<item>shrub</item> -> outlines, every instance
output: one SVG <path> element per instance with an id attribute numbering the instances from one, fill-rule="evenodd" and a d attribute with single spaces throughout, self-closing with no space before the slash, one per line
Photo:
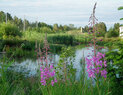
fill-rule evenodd
<path id="1" fill-rule="evenodd" d="M 21 32 L 19 30 L 15 25 L 8 23 L 9 24 L 2 23 L 0 26 L 1 26 L 0 29 L 0 33 L 3 39 L 7 39 L 9 36 L 9 38 L 19 36 L 20 37 L 21 36 Z"/>
<path id="2" fill-rule="evenodd" d="M 112 95 L 121 95 L 122 92 L 123 94 L 122 86 L 123 88 L 123 63 L 122 65 L 123 61 L 123 44 L 122 43 L 118 43 L 118 48 L 119 46 L 118 50 L 119 49 L 118 51 L 110 51 L 106 53 L 107 66 L 109 67 L 107 67 L 108 73 L 108 77 L 111 82 L 110 83 L 110 87 L 112 90 Z"/>
<path id="3" fill-rule="evenodd" d="M 2 39 L 1 41 L 0 39 L 0 51 L 2 51 L 4 46 L 3 43 Z"/>
<path id="4" fill-rule="evenodd" d="M 51 33 L 54 32 L 50 29 L 52 28 L 47 27 L 41 27 L 40 30 L 40 32 L 44 33 L 48 32 L 46 33 Z"/>
<path id="5" fill-rule="evenodd" d="M 25 50 L 30 50 L 35 49 L 35 42 L 30 42 L 25 40 L 21 45 L 22 49 Z"/>
<path id="6" fill-rule="evenodd" d="M 49 37 L 47 38 L 49 43 L 56 44 L 62 44 L 69 45 L 73 45 L 74 37 L 71 35 L 50 35 L 51 36 L 47 36 Z"/>
<path id="7" fill-rule="evenodd" d="M 105 37 L 109 38 L 114 37 L 118 37 L 118 32 L 117 32 L 112 28 L 111 27 L 107 33 L 106 33 Z"/>

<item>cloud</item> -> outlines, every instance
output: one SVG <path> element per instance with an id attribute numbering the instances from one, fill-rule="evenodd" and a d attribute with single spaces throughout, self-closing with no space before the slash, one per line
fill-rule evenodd
<path id="1" fill-rule="evenodd" d="M 92 13 L 93 6 L 95 2 L 97 2 L 96 15 L 100 22 L 101 21 L 106 21 L 104 22 L 108 24 L 106 25 L 109 25 L 114 24 L 109 22 L 113 22 L 117 21 L 121 23 L 123 23 L 118 19 L 122 17 L 122 13 L 117 10 L 117 8 L 123 4 L 123 1 L 121 0 L 0 0 L 0 10 L 11 13 L 13 17 L 15 15 L 22 18 L 26 15 L 26 18 L 31 21 L 35 21 L 37 17 L 41 21 L 45 21 L 50 24 L 51 23 L 63 23 L 67 24 L 72 23 L 76 25 L 83 25 L 83 26 L 87 24 L 91 13 Z"/>

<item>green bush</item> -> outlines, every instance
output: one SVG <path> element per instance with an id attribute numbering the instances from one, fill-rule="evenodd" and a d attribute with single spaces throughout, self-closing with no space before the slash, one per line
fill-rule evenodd
<path id="1" fill-rule="evenodd" d="M 30 51 L 24 50 L 22 48 L 18 47 L 11 47 L 11 49 L 10 47 L 8 51 L 6 51 L 7 57 L 10 57 L 8 56 L 13 55 L 13 58 L 23 58 L 21 57 L 26 58 L 35 58 L 37 56 L 34 56 L 35 52 L 34 50 Z"/>
<path id="2" fill-rule="evenodd" d="M 0 40 L 0 51 L 2 51 L 4 46 L 3 42 L 4 41 Z"/>
<path id="3" fill-rule="evenodd" d="M 13 38 L 9 39 L 3 40 L 3 45 L 7 45 L 11 47 L 15 46 L 19 46 L 24 42 L 21 40 L 19 40 L 15 38 Z"/>
<path id="4" fill-rule="evenodd" d="M 51 33 L 54 32 L 50 29 L 52 28 L 47 27 L 41 27 L 40 30 L 41 33 L 47 33 L 45 32 L 49 33 Z"/>
<path id="5" fill-rule="evenodd" d="M 114 37 L 118 37 L 119 33 L 117 32 L 112 28 L 111 27 L 107 33 L 106 33 L 105 37 L 108 38 Z"/>
<path id="6" fill-rule="evenodd" d="M 0 26 L 0 33 L 3 39 L 7 39 L 9 36 L 9 38 L 19 36 L 20 37 L 21 36 L 21 32 L 19 30 L 15 25 L 8 23 L 9 24 L 2 23 Z"/>
<path id="7" fill-rule="evenodd" d="M 69 45 L 73 45 L 74 37 L 71 35 L 61 35 L 58 34 L 54 35 L 49 35 L 48 38 L 47 38 L 49 43 L 56 44 L 62 44 Z"/>
<path id="8" fill-rule="evenodd" d="M 123 94 L 122 86 L 123 88 L 123 63 L 122 65 L 123 61 L 123 44 L 122 43 L 118 43 L 118 48 L 119 46 L 118 51 L 110 51 L 106 53 L 106 57 L 107 63 L 108 67 L 107 65 L 108 77 L 110 81 L 110 89 L 112 89 L 112 95 L 121 95 L 122 92 Z"/>
<path id="9" fill-rule="evenodd" d="M 34 50 L 35 48 L 35 42 L 30 42 L 25 40 L 21 45 L 22 49 L 25 50 Z"/>

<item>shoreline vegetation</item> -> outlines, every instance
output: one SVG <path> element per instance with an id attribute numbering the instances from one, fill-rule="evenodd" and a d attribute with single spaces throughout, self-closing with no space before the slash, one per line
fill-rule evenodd
<path id="1" fill-rule="evenodd" d="M 16 16 L 12 18 L 11 14 L 7 13 L 8 19 L 7 17 L 8 22 L 5 23 L 6 14 L 2 11 L 0 11 L 0 17 L 3 19 L 0 19 L 0 53 L 6 53 L 2 55 L 4 56 L 0 56 L 0 95 L 121 95 L 123 92 L 123 62 L 123 40 L 119 36 L 119 26 L 123 26 L 116 22 L 113 27 L 107 30 L 105 23 L 101 22 L 97 24 L 93 23 L 93 26 L 90 27 L 86 26 L 82 28 L 81 27 L 77 28 L 73 24 L 67 25 L 60 25 L 56 24 L 52 25 L 49 25 L 43 22 L 30 22 L 25 19 L 24 21 Z M 29 58 L 33 59 L 34 58 L 38 60 L 38 64 L 37 75 L 29 77 L 25 76 L 25 74 L 31 72 L 29 71 L 25 73 L 19 71 L 19 69 L 25 70 L 25 68 L 20 68 L 16 71 L 10 69 L 12 65 L 16 60 L 23 58 Z M 84 58 L 84 53 L 79 63 L 80 68 L 80 78 L 76 80 L 76 74 L 77 70 L 74 66 L 75 56 L 74 49 L 79 48 L 85 47 L 88 45 L 95 48 L 91 50 L 93 54 Z M 51 53 L 55 54 L 59 54 L 59 60 L 57 64 L 54 64 L 50 55 Z M 109 51 L 105 53 L 98 51 L 105 47 L 109 47 Z M 118 51 L 112 51 L 112 49 L 118 49 Z M 23 29 L 23 22 L 26 25 Z M 93 10 L 97 7 L 95 2 L 95 6 Z M 99 46 L 99 48 L 96 47 Z"/>

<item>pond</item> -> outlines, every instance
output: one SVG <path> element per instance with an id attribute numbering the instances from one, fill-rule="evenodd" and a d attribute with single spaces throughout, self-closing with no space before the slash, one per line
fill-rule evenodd
<path id="1" fill-rule="evenodd" d="M 12 66 L 8 68 L 17 72 L 21 72 L 25 74 L 25 75 L 29 77 L 31 76 L 35 76 L 37 73 L 38 68 L 39 70 L 40 64 L 37 63 L 39 63 L 38 60 L 37 60 L 26 58 L 25 57 L 23 61 L 15 61 L 12 65 Z M 85 47 L 85 46 L 83 47 L 79 46 L 79 48 L 75 48 L 75 58 L 73 62 L 73 67 L 76 68 L 77 72 L 76 73 L 76 79 L 78 79 L 80 75 L 80 72 L 82 68 L 81 62 L 80 61 L 84 58 L 88 56 L 88 55 L 93 53 L 92 51 L 93 47 Z M 52 62 L 56 65 L 57 65 L 58 61 L 59 63 L 60 55 L 58 54 L 53 54 L 52 58 Z M 101 51 L 105 52 L 108 50 L 104 49 Z"/>

